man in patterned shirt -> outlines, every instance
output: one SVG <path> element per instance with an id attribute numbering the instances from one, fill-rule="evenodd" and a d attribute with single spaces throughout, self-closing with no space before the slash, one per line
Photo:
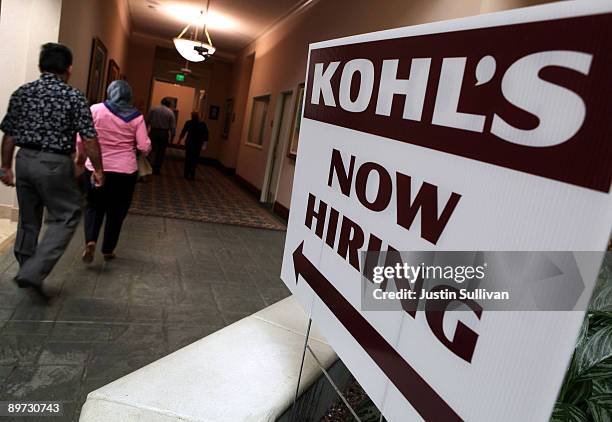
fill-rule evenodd
<path id="1" fill-rule="evenodd" d="M 73 160 L 76 144 L 76 134 L 79 133 L 84 141 L 85 150 L 95 169 L 93 183 L 102 187 L 104 179 L 100 150 L 89 107 L 84 95 L 67 84 L 72 71 L 72 54 L 68 48 L 60 44 L 49 43 L 42 46 L 39 61 L 39 67 L 42 74 L 38 80 L 23 85 L 12 94 L 7 113 L 0 125 L 3 134 L 0 179 L 6 186 L 16 185 L 19 208 L 19 221 L 14 250 L 20 269 L 14 280 L 22 288 L 31 288 L 44 298 L 49 299 L 43 288 L 43 281 L 63 254 L 73 235 L 81 216 L 81 195 L 77 185 L 76 176 L 81 171 Z M 42 240 L 38 242 L 45 207 L 47 229 Z M 11 169 L 15 145 L 21 147 L 16 155 L 16 182 Z"/>

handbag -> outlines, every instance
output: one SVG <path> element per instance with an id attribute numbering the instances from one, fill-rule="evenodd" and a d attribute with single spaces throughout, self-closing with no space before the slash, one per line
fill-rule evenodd
<path id="1" fill-rule="evenodd" d="M 153 171 L 152 167 L 147 159 L 144 155 L 139 153 L 137 156 L 138 176 L 140 177 L 144 177 L 152 174 L 154 172 Z"/>

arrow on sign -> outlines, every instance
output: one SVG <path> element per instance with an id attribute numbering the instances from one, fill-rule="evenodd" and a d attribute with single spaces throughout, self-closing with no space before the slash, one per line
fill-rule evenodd
<path id="1" fill-rule="evenodd" d="M 336 289 L 303 253 L 303 241 L 292 254 L 297 285 L 300 274 L 341 323 L 357 341 L 407 400 L 426 421 L 462 421 L 462 419 L 402 357 Z"/>

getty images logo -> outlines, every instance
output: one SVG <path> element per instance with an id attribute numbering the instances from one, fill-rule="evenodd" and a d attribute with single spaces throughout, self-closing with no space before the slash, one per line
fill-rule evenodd
<path id="1" fill-rule="evenodd" d="M 563 50 L 552 50 L 528 54 L 514 61 L 502 70 L 493 55 L 486 55 L 479 58 L 474 68 L 475 86 L 481 86 L 492 81 L 497 74 L 501 75 L 500 91 L 504 99 L 515 107 L 536 117 L 538 121 L 536 127 L 524 128 L 517 127 L 496 113 L 492 113 L 490 126 L 486 125 L 487 115 L 462 112 L 460 101 L 467 77 L 466 72 L 467 57 L 446 57 L 442 59 L 435 95 L 431 124 L 473 132 L 483 133 L 487 127 L 490 133 L 505 141 L 529 147 L 547 147 L 564 143 L 575 135 L 584 123 L 586 112 L 585 102 L 577 93 L 568 88 L 541 78 L 541 70 L 551 67 L 566 69 L 588 76 L 593 56 L 584 52 Z M 374 114 L 380 116 L 391 116 L 394 96 L 404 97 L 401 119 L 422 122 L 424 105 L 427 100 L 429 79 L 432 67 L 432 58 L 421 57 L 409 59 L 392 58 L 380 60 L 365 58 L 356 58 L 346 61 L 314 62 L 311 96 L 308 100 L 311 104 L 338 107 L 350 113 L 362 113 L 370 108 L 371 104 L 375 100 Z M 404 60 L 409 60 L 410 68 L 408 78 L 398 78 L 398 69 Z M 340 83 L 333 83 L 338 77 Z"/>

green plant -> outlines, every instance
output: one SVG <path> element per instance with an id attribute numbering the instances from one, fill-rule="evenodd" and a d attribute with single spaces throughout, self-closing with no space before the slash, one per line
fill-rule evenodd
<path id="1" fill-rule="evenodd" d="M 612 253 L 607 253 L 600 271 L 596 288 L 594 292 L 580 332 L 575 350 L 550 421 L 557 422 L 590 421 L 601 422 L 612 422 Z"/>

